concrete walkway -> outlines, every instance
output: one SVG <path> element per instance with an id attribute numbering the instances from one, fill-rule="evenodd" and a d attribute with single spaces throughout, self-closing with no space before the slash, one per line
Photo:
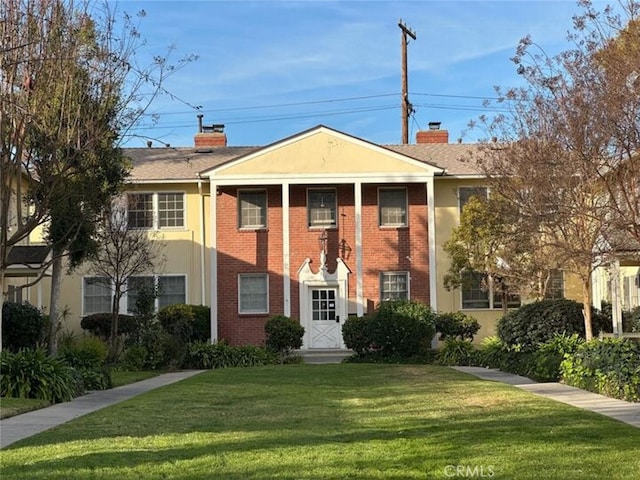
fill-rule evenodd
<path id="1" fill-rule="evenodd" d="M 0 420 L 0 448 L 3 448 L 15 442 L 52 428 L 84 415 L 131 398 L 142 393 L 183 380 L 203 371 L 182 371 L 164 374 L 138 382 L 103 391 L 96 391 L 74 399 L 68 402 L 56 404 L 45 408 Z"/>
<path id="2" fill-rule="evenodd" d="M 633 426 L 640 428 L 640 404 L 611 398 L 559 383 L 538 383 L 530 379 L 520 376 L 482 367 L 451 367 L 456 370 L 473 375 L 480 378 L 505 383 L 538 395 L 610 417 Z"/>

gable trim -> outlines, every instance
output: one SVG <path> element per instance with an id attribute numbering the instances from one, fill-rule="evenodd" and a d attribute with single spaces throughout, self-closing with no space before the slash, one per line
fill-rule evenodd
<path id="1" fill-rule="evenodd" d="M 261 149 L 243 156 L 238 157 L 222 164 L 207 170 L 200 172 L 200 176 L 216 177 L 228 169 L 259 157 L 318 134 L 323 133 L 332 136 L 349 143 L 355 144 L 381 154 L 385 155 L 389 157 L 423 169 L 430 176 L 443 174 L 444 170 L 436 166 L 426 162 L 420 161 L 376 144 L 321 125 L 318 126 L 271 144 Z"/>

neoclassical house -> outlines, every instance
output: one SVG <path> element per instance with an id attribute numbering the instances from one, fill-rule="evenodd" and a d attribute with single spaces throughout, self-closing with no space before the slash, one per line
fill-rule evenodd
<path id="1" fill-rule="evenodd" d="M 341 327 L 348 316 L 369 313 L 379 302 L 396 298 L 418 299 L 441 311 L 462 310 L 476 317 L 482 326 L 477 339 L 494 334 L 495 322 L 503 310 L 498 298 L 477 282 L 460 290 L 446 291 L 442 281 L 449 262 L 441 247 L 458 221 L 461 208 L 472 194 L 486 194 L 482 176 L 466 158 L 476 145 L 449 142 L 448 133 L 436 124 L 416 134 L 416 143 L 404 145 L 381 145 L 320 125 L 263 147 L 229 147 L 222 127 L 200 125 L 192 147 L 126 149 L 133 165 L 127 191 L 129 224 L 158 234 L 165 246 L 166 261 L 158 271 L 131 279 L 130 289 L 121 302 L 121 312 L 132 311 L 136 288 L 154 282 L 159 288 L 157 308 L 173 303 L 205 304 L 211 307 L 212 341 L 224 339 L 232 344 L 261 343 L 264 339 L 264 323 L 271 315 L 282 314 L 298 319 L 305 328 L 304 349 L 344 349 Z M 81 271 L 63 280 L 61 303 L 70 311 L 67 328 L 78 331 L 81 316 L 110 310 L 111 288 L 105 280 Z M 559 295 L 580 296 L 560 275 L 554 282 Z M 47 300 L 30 289 L 22 295 L 46 308 Z"/>

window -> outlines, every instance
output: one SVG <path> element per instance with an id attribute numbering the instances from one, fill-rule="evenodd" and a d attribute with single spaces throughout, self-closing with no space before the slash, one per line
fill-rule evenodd
<path id="1" fill-rule="evenodd" d="M 148 193 L 144 194 L 128 194 L 127 201 L 128 225 L 132 228 L 153 228 L 153 195 Z"/>
<path id="2" fill-rule="evenodd" d="M 254 229 L 266 227 L 267 195 L 267 191 L 240 191 L 238 194 L 238 208 L 239 228 Z"/>
<path id="3" fill-rule="evenodd" d="M 332 227 L 337 225 L 336 218 L 336 213 L 337 207 L 335 190 L 330 189 L 316 190 L 309 189 L 308 194 L 308 225 L 311 227 Z"/>
<path id="4" fill-rule="evenodd" d="M 468 272 L 463 275 L 462 286 L 461 285 L 462 294 L 462 309 L 501 309 L 503 305 L 503 299 L 498 287 L 494 288 L 494 285 L 488 281 L 486 276 L 478 272 Z M 515 308 L 521 306 L 521 300 L 519 295 L 515 294 L 507 294 L 507 308 Z"/>
<path id="5" fill-rule="evenodd" d="M 507 308 L 517 308 L 521 306 L 521 299 L 519 295 L 515 294 L 507 294 Z M 503 306 L 502 301 L 502 295 L 497 292 L 494 292 L 493 299 L 493 303 L 492 308 L 498 309 L 502 309 Z"/>
<path id="6" fill-rule="evenodd" d="M 486 309 L 490 308 L 489 293 L 486 283 L 482 274 L 475 272 L 468 272 L 463 275 L 462 288 L 462 309 Z"/>
<path id="7" fill-rule="evenodd" d="M 5 297 L 5 301 L 16 303 L 22 303 L 23 299 L 22 293 L 22 289 L 20 286 L 12 285 L 8 285 L 7 293 Z"/>
<path id="8" fill-rule="evenodd" d="M 488 189 L 485 187 L 460 187 L 458 192 L 459 204 L 459 212 L 461 213 L 465 204 L 468 202 L 471 197 L 475 196 L 487 198 L 488 194 Z"/>
<path id="9" fill-rule="evenodd" d="M 158 193 L 158 216 L 159 228 L 176 227 L 184 227 L 184 195 L 181 193 Z"/>
<path id="10" fill-rule="evenodd" d="M 182 304 L 186 303 L 186 293 L 185 276 L 161 276 L 157 278 L 158 292 L 158 310 L 168 305 L 177 304 Z"/>
<path id="11" fill-rule="evenodd" d="M 545 292 L 545 298 L 552 299 L 559 299 L 564 298 L 564 278 L 563 271 L 555 269 L 549 272 L 549 276 L 546 287 Z"/>
<path id="12" fill-rule="evenodd" d="M 146 276 L 144 277 L 129 277 L 127 284 L 127 292 L 126 296 L 127 300 L 127 313 L 133 314 L 137 312 L 137 301 L 140 292 L 144 290 L 149 294 L 154 295 L 155 293 L 155 280 L 153 276 Z M 155 309 L 155 298 L 154 300 L 154 311 Z"/>
<path id="13" fill-rule="evenodd" d="M 111 302 L 112 300 L 112 294 L 111 283 L 109 279 L 101 277 L 85 277 L 83 280 L 83 311 L 84 315 L 88 315 L 96 313 L 102 313 L 111 312 L 112 308 Z"/>
<path id="14" fill-rule="evenodd" d="M 268 274 L 241 274 L 238 276 L 239 308 L 239 313 L 243 314 L 252 313 L 268 313 Z"/>
<path id="15" fill-rule="evenodd" d="M 404 188 L 396 188 L 394 189 L 379 189 L 379 226 L 407 226 L 407 190 Z"/>
<path id="16" fill-rule="evenodd" d="M 185 226 L 185 200 L 184 193 L 177 193 L 173 192 L 169 193 L 161 192 L 163 193 L 131 193 L 127 195 L 127 218 L 128 224 L 131 228 L 152 229 L 181 228 Z"/>
<path id="17" fill-rule="evenodd" d="M 380 276 L 381 292 L 381 301 L 398 300 L 402 299 L 406 300 L 409 299 L 409 276 L 408 272 L 382 272 Z"/>
<path id="18" fill-rule="evenodd" d="M 136 303 L 140 290 L 145 289 L 150 292 L 155 292 L 156 296 L 154 303 L 154 308 L 156 311 L 172 304 L 186 304 L 186 277 L 183 275 L 168 275 L 166 276 L 150 276 L 130 277 L 128 281 L 126 298 L 127 310 L 130 314 L 136 312 Z"/>

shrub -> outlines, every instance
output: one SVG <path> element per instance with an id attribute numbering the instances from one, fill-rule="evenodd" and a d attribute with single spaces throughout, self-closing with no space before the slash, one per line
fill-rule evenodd
<path id="1" fill-rule="evenodd" d="M 498 337 L 508 345 L 520 345 L 527 349 L 533 349 L 536 345 L 544 343 L 553 338 L 554 334 L 563 334 L 570 335 L 575 333 L 584 338 L 585 334 L 583 313 L 582 312 L 583 307 L 581 303 L 565 299 L 548 299 L 527 304 L 506 314 L 498 321 L 497 327 Z M 595 334 L 599 331 L 595 326 L 600 324 L 600 320 L 595 320 L 593 328 Z M 599 318 L 599 313 L 594 308 L 594 319 Z"/>
<path id="2" fill-rule="evenodd" d="M 431 340 L 435 333 L 434 314 L 430 307 L 420 302 L 401 300 L 396 301 L 383 302 L 376 310 L 370 320 L 371 336 L 374 348 L 378 349 L 382 355 L 405 357 L 414 356 L 427 349 Z"/>
<path id="3" fill-rule="evenodd" d="M 12 351 L 16 351 L 26 348 L 35 348 L 47 338 L 48 323 L 45 316 L 34 306 L 28 303 L 23 303 L 5 302 L 2 307 L 2 346 Z"/>
<path id="4" fill-rule="evenodd" d="M 3 351 L 0 357 L 0 396 L 5 397 L 31 398 L 45 400 L 55 403 L 67 401 L 73 398 L 79 389 L 73 369 L 59 359 L 47 356 L 42 348 L 22 349 L 16 352 Z"/>
<path id="5" fill-rule="evenodd" d="M 77 371 L 82 381 L 82 390 L 104 390 L 112 387 L 112 383 L 111 372 L 105 362 L 107 357 L 108 347 L 102 340 L 97 337 L 86 337 L 74 342 L 68 342 L 60 349 L 59 358 Z"/>
<path id="6" fill-rule="evenodd" d="M 574 354 L 568 356 L 561 364 L 561 377 L 564 382 L 573 386 L 612 397 L 635 402 L 640 401 L 640 343 L 634 342 L 628 339 L 610 338 L 597 339 L 581 344 Z"/>
<path id="7" fill-rule="evenodd" d="M 555 334 L 552 339 L 538 346 L 534 355 L 534 363 L 531 367 L 529 376 L 534 379 L 541 382 L 557 382 L 560 378 L 560 366 L 565 357 L 574 353 L 585 340 L 576 334 L 568 335 Z"/>
<path id="8" fill-rule="evenodd" d="M 640 306 L 635 308 L 623 316 L 623 331 L 625 332 L 640 333 Z"/>
<path id="9" fill-rule="evenodd" d="M 111 327 L 112 313 L 98 313 L 86 316 L 81 319 L 81 325 L 82 329 L 90 333 L 103 339 L 108 339 L 111 332 Z M 129 315 L 120 314 L 118 322 L 118 334 L 123 335 L 128 335 L 136 330 L 136 317 Z"/>
<path id="10" fill-rule="evenodd" d="M 230 346 L 224 342 L 213 344 L 207 342 L 197 341 L 189 344 L 185 362 L 186 368 L 205 369 L 239 367 L 260 366 L 274 364 L 278 363 L 277 355 L 273 352 L 263 347 L 253 346 Z"/>
<path id="11" fill-rule="evenodd" d="M 199 305 L 193 305 L 191 306 L 194 317 L 192 327 L 192 334 L 190 338 L 191 341 L 208 341 L 211 337 L 211 310 L 209 306 Z"/>
<path id="12" fill-rule="evenodd" d="M 366 354 L 371 349 L 372 341 L 370 329 L 371 317 L 367 315 L 360 317 L 349 317 L 344 323 L 342 327 L 342 333 L 345 346 L 360 355 Z"/>
<path id="13" fill-rule="evenodd" d="M 192 335 L 193 329 L 194 314 L 191 306 L 182 304 L 173 304 L 165 307 L 158 312 L 157 317 L 158 321 L 169 334 L 186 343 Z"/>
<path id="14" fill-rule="evenodd" d="M 137 371 L 145 369 L 147 365 L 148 351 L 143 345 L 131 345 L 126 347 L 122 355 L 122 359 L 119 364 L 119 368 L 129 371 Z"/>
<path id="15" fill-rule="evenodd" d="M 439 334 L 439 339 L 443 341 L 447 339 L 472 340 L 480 328 L 480 325 L 475 318 L 460 311 L 456 312 L 444 313 L 438 313 L 435 317 L 435 328 Z"/>
<path id="16" fill-rule="evenodd" d="M 443 365 L 475 365 L 477 362 L 477 355 L 476 350 L 470 340 L 462 340 L 454 338 L 447 338 L 443 347 L 438 354 L 437 363 Z"/>
<path id="17" fill-rule="evenodd" d="M 277 315 L 269 318 L 265 324 L 266 342 L 266 347 L 275 352 L 280 352 L 281 362 L 290 354 L 292 350 L 302 347 L 302 338 L 304 334 L 304 327 L 298 321 L 282 315 Z"/>
<path id="18" fill-rule="evenodd" d="M 507 345 L 497 336 L 488 336 L 483 339 L 478 354 L 478 361 L 479 365 L 491 368 L 501 368 L 502 365 L 505 364 L 509 354 Z"/>

